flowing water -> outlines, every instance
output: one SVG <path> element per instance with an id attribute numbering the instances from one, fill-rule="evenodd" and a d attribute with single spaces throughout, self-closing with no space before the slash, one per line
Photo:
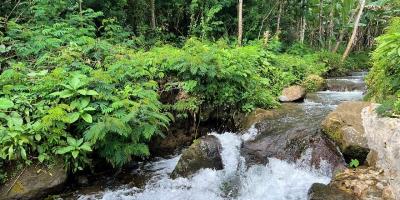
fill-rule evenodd
<path id="1" fill-rule="evenodd" d="M 166 159 L 162 159 L 142 165 L 139 171 L 145 172 L 147 177 L 143 185 L 128 184 L 121 186 L 114 186 L 87 194 L 76 193 L 67 199 L 94 200 L 100 199 L 105 200 L 217 200 L 221 199 L 254 200 L 262 199 L 273 200 L 307 200 L 307 192 L 313 183 L 329 183 L 331 174 L 329 164 L 324 162 L 318 170 L 308 165 L 311 156 L 309 151 L 305 151 L 299 160 L 290 163 L 286 161 L 270 157 L 268 164 L 247 166 L 240 150 L 243 142 L 254 140 L 261 135 L 254 126 L 243 134 L 225 133 L 219 134 L 213 133 L 219 140 L 222 146 L 221 156 L 224 166 L 224 170 L 203 169 L 190 178 L 181 178 L 173 179 L 169 177 L 180 157 L 179 155 Z M 361 100 L 363 96 L 362 85 L 358 90 L 354 90 L 354 83 L 363 85 L 363 78 L 366 73 L 355 73 L 351 76 L 332 79 L 327 80 L 332 86 L 327 85 L 329 90 L 308 95 L 304 103 L 293 104 L 297 109 L 280 119 L 275 123 L 271 123 L 274 127 L 268 131 L 274 131 L 279 135 L 279 131 L 301 125 L 318 127 L 323 118 L 342 101 Z"/>

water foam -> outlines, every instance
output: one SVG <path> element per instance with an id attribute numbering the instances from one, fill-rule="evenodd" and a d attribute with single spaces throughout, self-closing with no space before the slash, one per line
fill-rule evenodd
<path id="1" fill-rule="evenodd" d="M 304 164 L 304 160 L 309 159 L 309 154 L 305 153 L 298 163 L 289 163 L 270 157 L 268 165 L 257 165 L 246 168 L 244 160 L 240 155 L 240 147 L 243 140 L 251 140 L 258 134 L 254 127 L 241 136 L 231 133 L 217 134 L 212 132 L 220 141 L 222 146 L 222 150 L 221 154 L 224 166 L 224 170 L 203 169 L 190 178 L 182 178 L 172 179 L 168 177 L 172 171 L 179 157 L 174 158 L 153 163 L 148 167 L 153 170 L 157 170 L 158 175 L 153 177 L 144 188 L 138 188 L 126 186 L 116 190 L 108 190 L 98 194 L 88 195 L 79 197 L 80 200 L 165 200 L 223 200 L 227 199 L 248 200 L 266 199 L 273 200 L 289 200 L 306 199 L 309 187 L 314 183 L 329 183 L 330 177 L 320 171 L 313 169 Z"/>

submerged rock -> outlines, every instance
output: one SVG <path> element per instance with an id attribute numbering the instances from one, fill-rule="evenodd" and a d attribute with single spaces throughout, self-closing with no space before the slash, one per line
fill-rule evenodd
<path id="1" fill-rule="evenodd" d="M 268 162 L 268 158 L 273 157 L 291 162 L 301 162 L 306 166 L 311 166 L 316 168 L 325 167 L 329 167 L 332 174 L 336 170 L 344 168 L 345 163 L 340 153 L 332 142 L 325 136 L 315 129 L 311 129 L 303 127 L 295 127 L 297 128 L 292 128 L 283 133 L 277 134 L 270 134 L 252 141 L 245 142 L 242 148 L 242 153 L 246 159 L 246 162 L 250 164 L 264 164 Z M 328 165 L 322 166 L 324 161 Z"/>
<path id="2" fill-rule="evenodd" d="M 308 192 L 308 200 L 356 200 L 356 198 L 348 193 L 337 188 L 326 185 L 319 183 L 314 183 L 311 187 Z"/>
<path id="3" fill-rule="evenodd" d="M 67 170 L 66 172 L 62 159 L 55 164 L 55 165 L 50 168 L 45 167 L 40 164 L 33 164 L 25 168 L 20 172 L 16 172 L 14 177 L 7 181 L 0 189 L 0 199 L 4 200 L 19 199 L 39 199 L 44 196 L 61 188 L 67 179 Z"/>
<path id="4" fill-rule="evenodd" d="M 342 103 L 337 107 L 335 111 L 331 112 L 325 119 L 322 123 L 322 128 L 323 132 L 327 134 L 339 147 L 347 160 L 353 159 L 357 159 L 362 162 L 365 160 L 369 151 L 367 140 L 364 134 L 364 128 L 362 123 L 361 114 L 362 109 L 370 105 L 371 104 L 367 102 L 356 101 L 354 102 L 346 102 Z"/>
<path id="5" fill-rule="evenodd" d="M 219 170 L 223 169 L 223 165 L 222 160 L 220 153 L 222 149 L 222 147 L 217 137 L 211 135 L 207 135 L 197 140 L 187 149 L 183 153 L 174 170 L 171 175 L 172 178 L 183 177 L 188 177 L 192 175 L 201 169 L 205 168 L 209 168 Z"/>
<path id="6" fill-rule="evenodd" d="M 367 139 L 368 145 L 373 151 L 369 156 L 368 161 L 370 165 L 375 165 L 380 168 L 384 170 L 384 174 L 387 178 L 390 183 L 391 187 L 396 199 L 400 199 L 400 119 L 390 118 L 382 118 L 377 116 L 375 110 L 378 105 L 371 105 L 371 106 L 364 108 L 362 112 L 363 125 L 365 129 L 365 135 Z"/>
<path id="7" fill-rule="evenodd" d="M 280 101 L 283 102 L 292 102 L 301 101 L 305 98 L 306 94 L 306 89 L 300 86 L 292 86 L 287 88 L 286 88 L 282 91 L 282 95 L 279 98 Z"/>

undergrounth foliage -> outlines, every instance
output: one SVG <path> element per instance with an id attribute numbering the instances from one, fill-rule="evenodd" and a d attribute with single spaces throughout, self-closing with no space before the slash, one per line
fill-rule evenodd
<path id="1" fill-rule="evenodd" d="M 107 161 L 114 167 L 120 167 L 137 157 L 145 157 L 149 155 L 148 143 L 155 135 L 163 135 L 175 119 L 191 115 L 199 117 L 202 112 L 211 112 L 232 114 L 236 112 L 248 112 L 258 107 L 271 108 L 278 106 L 277 98 L 284 87 L 294 84 L 301 84 L 309 75 L 324 76 L 330 71 L 339 70 L 344 66 L 337 66 L 322 53 L 311 50 L 306 54 L 295 53 L 297 48 L 304 48 L 298 45 L 286 53 L 281 53 L 281 44 L 275 39 L 271 40 L 269 46 L 258 40 L 244 47 L 232 46 L 222 40 L 215 42 L 209 42 L 195 38 L 188 39 L 180 48 L 170 45 L 159 45 L 147 50 L 137 50 L 138 40 L 128 32 L 112 18 L 105 18 L 103 13 L 88 9 L 79 10 L 78 6 L 70 5 L 64 1 L 51 1 L 41 0 L 29 11 L 32 17 L 30 20 L 8 20 L 6 24 L 2 24 L 0 35 L 0 164 L 15 163 L 30 164 L 34 162 L 49 163 L 59 157 L 63 159 L 68 169 L 74 172 L 89 167 L 93 164 L 92 159 L 99 157 Z M 161 102 L 161 96 L 169 93 L 178 93 L 178 98 L 168 102 Z"/>
<path id="2" fill-rule="evenodd" d="M 377 38 L 378 44 L 376 50 L 372 54 L 372 60 L 373 66 L 367 78 L 368 92 L 368 97 L 372 100 L 383 104 L 378 110 L 379 113 L 385 116 L 394 116 L 398 117 L 400 114 L 400 47 L 400 18 L 393 18 L 391 25 L 387 29 L 385 34 Z"/>

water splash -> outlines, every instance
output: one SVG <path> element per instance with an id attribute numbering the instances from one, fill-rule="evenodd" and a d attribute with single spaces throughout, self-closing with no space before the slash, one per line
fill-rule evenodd
<path id="1" fill-rule="evenodd" d="M 244 159 L 240 155 L 240 147 L 243 141 L 253 139 L 257 133 L 253 128 L 240 136 L 233 133 L 229 133 L 219 134 L 213 133 L 220 141 L 222 146 L 222 150 L 221 154 L 224 165 L 224 170 L 203 169 L 190 178 L 182 178 L 172 179 L 168 176 L 172 171 L 179 157 L 166 160 L 162 160 L 154 163 L 148 167 L 153 170 L 157 170 L 158 175 L 153 177 L 144 188 L 130 187 L 126 186 L 116 190 L 108 190 L 98 194 L 80 196 L 78 200 L 168 200 L 172 199 L 177 200 L 223 200 L 227 199 L 248 200 L 266 199 L 273 200 L 289 200 L 306 199 L 308 189 L 314 183 L 328 183 L 330 180 L 329 173 L 313 169 L 304 162 L 310 158 L 310 154 L 305 153 L 300 161 L 296 163 L 289 163 L 270 157 L 268 165 L 257 165 L 246 168 Z"/>

